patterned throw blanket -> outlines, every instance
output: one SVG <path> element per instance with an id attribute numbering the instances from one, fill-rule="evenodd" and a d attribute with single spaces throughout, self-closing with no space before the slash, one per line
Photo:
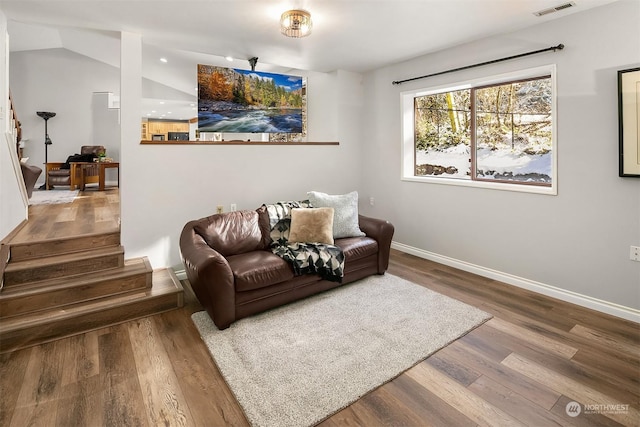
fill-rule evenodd
<path id="1" fill-rule="evenodd" d="M 296 275 L 315 273 L 326 280 L 340 283 L 344 275 L 344 255 L 341 249 L 334 245 L 310 242 L 289 244 L 288 240 L 291 221 L 291 208 L 309 208 L 313 206 L 307 201 L 298 202 L 290 201 L 266 205 L 270 222 L 270 236 L 272 240 L 271 249 L 273 253 L 279 256 L 291 264 Z"/>

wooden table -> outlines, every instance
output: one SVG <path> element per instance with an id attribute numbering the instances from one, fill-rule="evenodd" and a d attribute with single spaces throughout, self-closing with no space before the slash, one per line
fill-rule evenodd
<path id="1" fill-rule="evenodd" d="M 98 166 L 98 185 L 99 183 L 98 191 L 104 191 L 105 187 L 105 173 L 106 169 L 111 168 L 117 168 L 117 185 L 119 188 L 119 162 L 95 162 L 91 163 L 87 162 L 77 162 L 76 164 L 81 168 L 79 188 L 84 191 L 85 187 L 85 179 L 86 169 L 90 166 Z"/>
<path id="2" fill-rule="evenodd" d="M 108 168 L 117 168 L 117 187 L 119 187 L 119 162 L 98 162 L 99 170 L 99 190 L 102 191 L 105 189 L 105 170 Z"/>

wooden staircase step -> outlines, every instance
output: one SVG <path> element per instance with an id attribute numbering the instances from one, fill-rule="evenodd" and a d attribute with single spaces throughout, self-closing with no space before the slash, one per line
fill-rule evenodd
<path id="1" fill-rule="evenodd" d="M 81 252 L 102 247 L 113 246 L 120 246 L 120 231 L 114 231 L 109 233 L 97 233 L 78 236 L 55 238 L 30 242 L 12 243 L 10 247 L 10 257 L 12 262 L 17 262 L 32 259 L 64 254 Z"/>
<path id="2" fill-rule="evenodd" d="M 0 324 L 0 353 L 9 352 L 21 348 L 113 325 L 127 321 L 178 308 L 183 306 L 183 288 L 173 271 L 168 269 L 153 271 L 153 282 L 152 287 L 142 291 L 117 295 L 93 301 L 79 303 L 61 308 L 55 308 L 4 319 Z"/>
<path id="3" fill-rule="evenodd" d="M 147 258 L 138 258 L 125 260 L 124 267 L 96 272 L 85 273 L 75 276 L 63 277 L 9 287 L 0 293 L 0 319 L 36 311 L 49 309 L 77 303 L 83 301 L 89 301 L 108 296 L 143 290 L 152 286 L 152 269 Z"/>
<path id="4" fill-rule="evenodd" d="M 6 266 L 4 276 L 4 285 L 5 289 L 13 286 L 55 278 L 121 267 L 124 265 L 124 248 L 120 246 L 107 247 L 83 251 L 80 257 L 75 253 L 51 256 L 45 258 L 33 259 L 15 262 L 11 262 Z"/>

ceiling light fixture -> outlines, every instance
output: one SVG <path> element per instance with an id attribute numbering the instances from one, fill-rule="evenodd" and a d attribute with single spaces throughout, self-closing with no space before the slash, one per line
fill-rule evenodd
<path id="1" fill-rule="evenodd" d="M 304 10 L 295 9 L 293 10 L 289 10 L 283 13 L 280 20 L 281 29 L 281 33 L 286 36 L 295 38 L 299 38 L 307 36 L 311 33 L 312 25 L 311 17 L 310 13 Z"/>
<path id="2" fill-rule="evenodd" d="M 166 58 L 162 57 L 160 59 L 161 62 L 165 63 L 169 62 L 168 61 Z"/>

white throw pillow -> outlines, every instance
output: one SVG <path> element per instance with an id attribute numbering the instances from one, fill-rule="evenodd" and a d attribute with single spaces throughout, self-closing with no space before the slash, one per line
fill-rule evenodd
<path id="1" fill-rule="evenodd" d="M 349 237 L 360 237 L 366 235 L 360 229 L 358 223 L 358 195 L 357 191 L 342 195 L 330 195 L 325 193 L 314 191 L 307 192 L 312 207 L 329 207 L 334 208 L 333 231 L 333 235 L 334 239 Z"/>

